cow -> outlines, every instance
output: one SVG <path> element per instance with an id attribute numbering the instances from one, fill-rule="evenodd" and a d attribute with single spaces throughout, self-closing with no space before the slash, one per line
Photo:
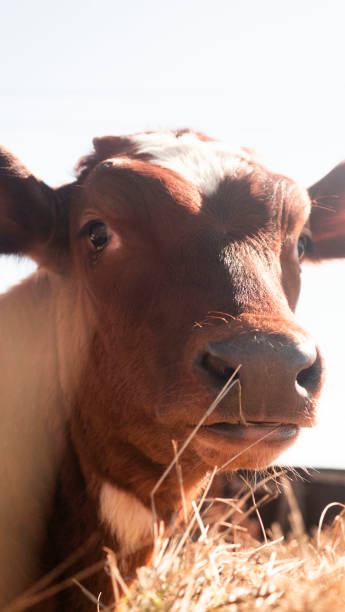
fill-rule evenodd
<path id="1" fill-rule="evenodd" d="M 262 468 L 269 465 L 296 439 L 301 428 L 313 426 L 324 370 L 319 349 L 293 316 L 300 289 L 300 262 L 345 257 L 345 164 L 341 164 L 308 191 L 286 177 L 269 172 L 250 149 L 231 147 L 193 131 L 181 130 L 95 138 L 93 152 L 80 160 L 75 181 L 54 189 L 34 177 L 10 152 L 0 149 L 0 253 L 30 256 L 39 265 L 36 272 L 0 298 L 1 432 L 0 526 L 0 604 L 2 608 L 42 575 L 79 550 L 84 552 L 66 574 L 103 562 L 105 545 L 115 551 L 120 570 L 129 584 L 138 566 L 147 562 L 152 550 L 154 519 L 170 525 L 182 517 L 181 484 L 175 469 L 167 470 L 178 448 L 186 504 L 196 496 L 207 473 L 213 469 Z M 88 610 L 90 603 L 76 586 L 49 599 L 40 610 Z M 106 603 L 111 603 L 111 580 L 100 568 L 83 583 Z"/>

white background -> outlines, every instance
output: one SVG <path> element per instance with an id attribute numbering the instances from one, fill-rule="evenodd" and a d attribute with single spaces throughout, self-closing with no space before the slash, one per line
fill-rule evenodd
<path id="1" fill-rule="evenodd" d="M 36 174 L 52 186 L 73 179 L 73 169 L 79 157 L 90 150 L 93 136 L 128 133 L 158 128 L 192 127 L 222 140 L 255 148 L 270 168 L 291 176 L 307 186 L 320 178 L 345 156 L 344 5 L 343 1 L 297 0 L 251 0 L 173 0 L 126 0 L 62 0 L 53 3 L 48 0 L 2 0 L 1 5 L 0 38 L 0 142 L 14 153 Z M 320 465 L 345 467 L 345 405 L 343 392 L 345 331 L 345 263 L 337 262 L 304 270 L 304 285 L 297 316 L 321 343 L 328 366 L 328 376 L 320 410 L 320 426 L 304 434 L 284 460 L 295 464 Z M 30 264 L 2 257 L 0 261 L 0 292 L 30 270 Z"/>

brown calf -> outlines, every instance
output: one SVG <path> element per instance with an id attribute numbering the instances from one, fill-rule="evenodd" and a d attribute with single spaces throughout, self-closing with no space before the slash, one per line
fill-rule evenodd
<path id="1" fill-rule="evenodd" d="M 2 422 L 0 501 L 1 548 L 0 555 L 0 603 L 1 607 L 42 574 L 52 568 L 95 533 L 93 545 L 82 560 L 82 568 L 103 558 L 102 545 L 115 549 L 122 572 L 131 580 L 136 567 L 146 561 L 152 545 L 151 491 L 173 457 L 172 439 L 181 447 L 238 366 L 235 384 L 199 429 L 180 458 L 186 497 L 192 499 L 209 469 L 228 463 L 228 469 L 265 467 L 296 439 L 300 428 L 313 425 L 323 370 L 318 350 L 293 315 L 300 290 L 300 260 L 345 256 L 345 166 L 340 166 L 310 190 L 313 206 L 307 192 L 289 179 L 268 172 L 247 150 L 236 150 L 192 132 L 180 131 L 95 139 L 95 152 L 81 161 L 77 181 L 54 190 L 35 178 L 11 155 L 2 149 L 0 157 L 0 252 L 30 255 L 38 262 L 38 272 L 0 298 L 0 347 Z M 167 524 L 181 512 L 181 498 L 176 472 L 172 469 L 155 494 L 157 515 Z M 55 610 L 87 610 L 90 604 L 76 587 L 48 603 Z M 85 583 L 94 594 L 102 590 L 104 602 L 110 601 L 110 580 L 102 570 Z"/>

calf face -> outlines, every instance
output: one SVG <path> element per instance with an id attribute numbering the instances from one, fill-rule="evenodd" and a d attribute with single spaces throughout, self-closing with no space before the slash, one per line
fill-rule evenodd
<path id="1" fill-rule="evenodd" d="M 21 252 L 36 258 L 41 268 L 36 277 L 45 287 L 56 340 L 56 363 L 51 375 L 59 380 L 60 408 L 66 427 L 66 449 L 59 480 L 65 479 L 71 454 L 84 491 L 85 517 L 93 517 L 85 524 L 103 524 L 128 555 L 147 543 L 151 536 L 150 493 L 173 457 L 172 439 L 181 447 L 232 375 L 235 383 L 202 424 L 180 458 L 186 494 L 190 495 L 213 466 L 260 468 L 269 464 L 297 437 L 300 428 L 313 425 L 323 371 L 320 353 L 305 331 L 296 322 L 293 314 L 299 294 L 301 260 L 345 256 L 344 166 L 310 189 L 312 203 L 307 192 L 285 177 L 269 173 L 247 150 L 233 150 L 197 134 L 181 131 L 96 139 L 94 153 L 81 161 L 78 180 L 55 191 L 37 180 L 6 151 L 0 157 L 0 250 L 6 253 Z M 158 514 L 167 520 L 180 508 L 180 489 L 174 472 L 170 472 L 155 495 Z M 128 530 L 128 512 L 139 507 L 136 531 Z M 25 286 L 33 301 L 39 299 L 35 277 Z M 65 506 L 72 509 L 73 486 L 69 486 Z"/>
<path id="2" fill-rule="evenodd" d="M 239 365 L 238 382 L 209 417 L 186 451 L 185 470 L 200 474 L 213 465 L 222 465 L 230 456 L 242 453 L 233 466 L 261 467 L 271 461 L 296 437 L 299 427 L 313 425 L 315 402 L 320 389 L 321 361 L 314 344 L 296 323 L 292 314 L 299 290 L 299 260 L 309 239 L 306 225 L 311 207 L 306 193 L 284 178 L 270 175 L 261 168 L 251 166 L 249 160 L 233 161 L 235 167 L 204 195 L 197 186 L 171 170 L 137 159 L 117 157 L 96 164 L 82 184 L 79 207 L 72 224 L 74 267 L 80 270 L 77 280 L 81 294 L 87 289 L 95 313 L 103 323 L 98 330 L 91 317 L 88 327 L 93 329 L 97 358 L 91 360 L 88 380 L 102 383 L 96 394 L 108 406 L 116 393 L 115 412 L 104 414 L 96 440 L 108 429 L 110 437 L 114 435 L 107 425 L 116 417 L 118 438 L 127 441 L 156 464 L 165 465 L 172 457 L 171 440 L 176 439 L 181 444 Z M 270 431 L 270 435 L 250 452 L 243 449 Z M 107 363 L 99 356 L 104 353 L 102 331 L 106 333 Z M 110 389 L 103 373 L 109 366 L 113 383 Z M 95 423 L 91 413 L 88 422 L 93 431 Z M 95 389 L 89 389 L 86 396 L 95 396 Z M 201 150 L 209 145 L 195 141 Z M 129 426 L 129 413 L 135 421 Z M 91 374 L 100 369 L 96 377 Z"/>

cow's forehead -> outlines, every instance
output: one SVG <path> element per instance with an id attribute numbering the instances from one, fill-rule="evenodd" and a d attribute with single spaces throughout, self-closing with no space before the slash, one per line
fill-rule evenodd
<path id="1" fill-rule="evenodd" d="M 104 194 L 103 173 L 91 171 L 101 162 L 107 162 L 104 167 L 128 168 L 128 183 L 126 188 L 130 194 L 138 183 L 132 180 L 134 172 L 141 176 L 141 189 L 148 190 L 148 201 L 152 202 L 152 189 L 154 183 L 164 184 L 170 198 L 176 197 L 176 203 L 183 201 L 184 208 L 187 201 L 196 207 L 206 211 L 205 195 L 209 205 L 217 217 L 228 218 L 230 213 L 240 218 L 243 227 L 243 216 L 247 218 L 246 225 L 254 219 L 253 214 L 270 216 L 283 207 L 295 225 L 300 223 L 300 217 L 306 217 L 311 205 L 305 191 L 287 177 L 269 172 L 251 150 L 226 144 L 189 130 L 162 130 L 154 132 L 147 132 L 124 136 L 107 136 L 94 139 L 95 153 L 81 160 L 79 177 L 82 181 L 91 172 L 87 185 L 100 184 Z M 196 191 L 193 197 L 190 191 L 193 186 Z M 172 171 L 179 176 L 172 176 Z M 263 221 L 263 216 L 258 220 Z"/>
<path id="2" fill-rule="evenodd" d="M 253 157 L 246 151 L 238 147 L 232 147 L 216 140 L 205 140 L 200 138 L 198 134 L 191 132 L 178 133 L 169 131 L 159 131 L 161 132 L 137 134 L 129 138 L 137 156 L 144 156 L 151 163 L 174 171 L 184 178 L 193 183 L 198 187 L 203 195 L 209 196 L 215 193 L 225 176 L 231 176 L 235 178 L 238 174 L 249 174 L 252 169 L 250 163 Z"/>

